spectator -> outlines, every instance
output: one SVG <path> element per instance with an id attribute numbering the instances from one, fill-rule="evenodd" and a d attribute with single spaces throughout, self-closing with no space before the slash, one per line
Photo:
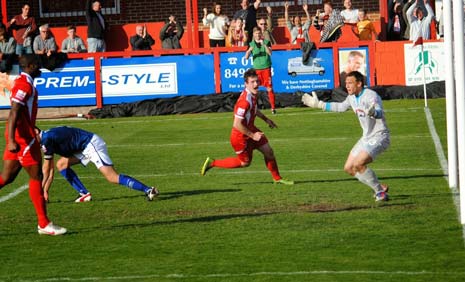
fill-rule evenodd
<path id="1" fill-rule="evenodd" d="M 270 41 L 264 39 L 260 29 L 257 27 L 254 28 L 253 41 L 248 45 L 250 46 L 246 52 L 245 57 L 246 61 L 252 54 L 253 58 L 253 66 L 258 76 L 259 80 L 259 85 L 266 87 L 271 108 L 271 113 L 276 115 L 275 104 L 275 98 L 272 86 L 272 79 L 271 68 L 272 64 L 271 59 L 271 54 L 272 50 Z"/>
<path id="2" fill-rule="evenodd" d="M 431 39 L 430 28 L 431 23 L 434 17 L 434 13 L 432 9 L 427 0 L 415 0 L 415 4 L 410 6 L 406 13 L 408 21 L 410 25 L 410 34 L 409 38 L 415 43 L 420 37 L 424 40 Z M 422 7 L 421 3 L 424 3 L 424 7 Z M 423 11 L 425 7 L 426 11 Z M 428 14 L 425 16 L 426 12 Z"/>
<path id="3" fill-rule="evenodd" d="M 355 71 L 362 73 L 364 64 L 365 66 L 365 58 L 364 54 L 359 51 L 355 50 L 352 50 L 348 55 L 347 62 L 345 66 L 344 65 L 344 69 L 340 74 L 340 87 L 345 91 L 343 92 L 347 92 L 346 85 L 345 87 L 346 79 L 347 75 L 352 72 Z M 366 79 L 364 76 L 364 84 L 366 84 Z"/>
<path id="4" fill-rule="evenodd" d="M 217 3 L 213 5 L 213 13 L 208 14 L 207 8 L 203 9 L 203 26 L 209 26 L 210 30 L 209 35 L 209 39 L 210 47 L 224 47 L 227 45 L 225 44 L 229 25 L 230 25 L 228 17 L 222 13 L 221 4 Z"/>
<path id="5" fill-rule="evenodd" d="M 310 17 L 308 10 L 308 5 L 306 4 L 303 5 L 303 9 L 305 13 L 307 18 L 305 23 L 306 24 L 302 25 L 302 20 L 300 16 L 294 16 L 292 23 L 289 17 L 288 12 L 289 6 L 289 2 L 285 2 L 285 21 L 288 29 L 289 29 L 291 36 L 291 44 L 299 44 L 305 42 L 310 42 L 309 34 L 308 33 L 310 26 L 311 22 Z"/>
<path id="6" fill-rule="evenodd" d="M 248 38 L 247 39 L 247 44 L 251 41 L 252 41 L 253 34 L 253 30 L 257 25 L 257 21 L 256 14 L 259 7 L 261 3 L 261 0 L 256 0 L 253 4 L 249 5 L 249 1 L 247 0 L 242 0 L 241 3 L 241 10 L 237 11 L 234 15 L 233 19 L 241 18 L 243 19 Z"/>
<path id="7" fill-rule="evenodd" d="M 86 19 L 88 27 L 87 33 L 88 53 L 102 52 L 106 52 L 106 46 L 104 38 L 106 30 L 108 29 L 108 25 L 105 20 L 101 12 L 101 5 L 99 1 L 87 0 L 86 5 Z"/>
<path id="8" fill-rule="evenodd" d="M 147 29 L 145 24 L 143 25 L 137 25 L 136 28 L 136 34 L 130 38 L 130 43 L 133 51 L 140 50 L 152 50 L 151 46 L 155 44 L 155 41 L 150 34 L 147 33 Z"/>
<path id="9" fill-rule="evenodd" d="M 7 32 L 4 24 L 0 23 L 0 72 L 6 72 L 10 71 L 15 60 L 17 56 L 15 53 L 16 49 L 16 42 L 13 37 L 10 37 Z"/>
<path id="10" fill-rule="evenodd" d="M 402 10 L 403 18 L 406 24 L 406 28 L 403 36 L 405 40 L 409 40 L 410 38 L 410 24 L 408 20 L 407 13 L 408 9 L 413 5 L 415 0 L 407 0 L 407 2 L 404 2 L 403 8 Z"/>
<path id="11" fill-rule="evenodd" d="M 358 12 L 359 21 L 356 25 L 356 31 L 354 26 L 352 29 L 354 33 L 361 41 L 366 40 L 373 40 L 372 33 L 377 41 L 378 35 L 375 29 L 374 25 L 368 18 L 364 9 L 359 9 Z"/>
<path id="12" fill-rule="evenodd" d="M 400 40 L 404 40 L 404 36 L 406 28 L 406 22 L 403 16 L 402 10 L 403 6 L 401 0 L 390 0 L 389 5 L 389 19 L 387 29 L 387 40 L 393 41 Z"/>
<path id="13" fill-rule="evenodd" d="M 65 38 L 62 43 L 61 51 L 64 53 L 83 53 L 87 52 L 87 49 L 83 41 L 80 37 L 76 35 L 76 27 L 72 25 L 67 27 L 67 31 L 68 37 Z"/>
<path id="14" fill-rule="evenodd" d="M 22 13 L 18 15 L 14 16 L 8 24 L 7 28 L 12 29 L 16 31 L 14 37 L 16 44 L 16 54 L 19 56 L 23 54 L 33 54 L 32 44 L 32 40 L 31 36 L 33 35 L 37 28 L 34 17 L 30 16 L 29 17 L 30 7 L 27 3 L 22 6 Z"/>
<path id="15" fill-rule="evenodd" d="M 248 37 L 247 35 L 247 31 L 245 31 L 245 27 L 243 23 L 243 19 L 241 18 L 237 18 L 232 24 L 228 36 L 230 45 L 234 47 L 239 47 L 246 46 Z"/>
<path id="16" fill-rule="evenodd" d="M 39 35 L 36 36 L 33 43 L 33 49 L 35 54 L 40 55 L 45 55 L 49 56 L 57 51 L 57 46 L 54 37 L 50 35 L 49 31 L 49 27 L 48 24 L 46 24 L 39 27 Z"/>
<path id="17" fill-rule="evenodd" d="M 344 20 L 337 9 L 333 9 L 333 5 L 329 0 L 324 3 L 324 11 L 322 14 L 318 8 L 315 18 L 314 16 L 313 24 L 316 29 L 320 31 L 321 36 L 320 38 L 320 42 L 335 42 L 342 34 L 341 28 L 344 24 Z"/>
<path id="18" fill-rule="evenodd" d="M 267 18 L 260 18 L 258 21 L 258 26 L 261 30 L 263 35 L 263 38 L 271 42 L 271 44 L 276 44 L 276 41 L 272 35 L 273 27 L 272 10 L 273 9 L 269 6 L 266 7 L 267 13 Z"/>
<path id="19" fill-rule="evenodd" d="M 184 31 L 182 24 L 181 25 L 179 21 L 177 21 L 175 16 L 170 14 L 168 22 L 164 25 L 160 31 L 160 39 L 162 42 L 162 48 L 165 49 L 180 49 L 181 47 L 180 41 L 183 35 Z"/>
<path id="20" fill-rule="evenodd" d="M 358 13 L 358 9 L 353 9 L 352 2 L 351 0 L 344 0 L 344 5 L 345 9 L 341 11 L 341 15 L 344 19 L 344 23 L 349 24 L 356 24 L 359 20 Z"/>

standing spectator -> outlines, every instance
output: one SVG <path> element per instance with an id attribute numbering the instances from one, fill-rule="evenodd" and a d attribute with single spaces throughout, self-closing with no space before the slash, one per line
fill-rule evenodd
<path id="1" fill-rule="evenodd" d="M 184 31 L 182 24 L 178 21 L 177 21 L 175 16 L 170 14 L 168 22 L 164 25 L 160 31 L 160 39 L 162 42 L 162 48 L 165 49 L 181 49 L 181 46 L 180 41 L 183 35 Z"/>
<path id="2" fill-rule="evenodd" d="M 335 42 L 342 34 L 341 28 L 344 24 L 344 20 L 340 13 L 338 9 L 333 9 L 333 5 L 329 0 L 324 3 L 324 11 L 322 14 L 318 8 L 315 18 L 314 19 L 313 24 L 316 29 L 320 31 L 321 36 L 320 38 L 320 42 Z"/>
<path id="3" fill-rule="evenodd" d="M 410 25 L 410 35 L 409 37 L 411 41 L 416 42 L 420 37 L 424 40 L 431 39 L 430 29 L 431 23 L 434 17 L 434 13 L 432 9 L 427 0 L 415 0 L 415 4 L 409 7 L 407 11 L 407 18 Z M 427 15 L 425 16 L 424 8 L 426 8 Z M 420 4 L 424 2 L 424 6 Z"/>
<path id="4" fill-rule="evenodd" d="M 404 40 L 404 36 L 406 28 L 406 22 L 403 16 L 402 10 L 403 6 L 401 0 L 390 0 L 389 5 L 389 19 L 387 29 L 387 40 L 392 41 L 397 41 Z"/>
<path id="5" fill-rule="evenodd" d="M 405 31 L 403 36 L 405 40 L 409 40 L 410 38 L 410 23 L 408 19 L 407 12 L 410 7 L 415 4 L 415 0 L 407 0 L 404 4 L 402 10 L 403 18 L 406 24 L 406 26 Z"/>
<path id="6" fill-rule="evenodd" d="M 260 118 L 271 128 L 277 128 L 276 124 L 270 119 L 265 116 L 257 107 L 258 89 L 260 83 L 258 75 L 254 69 L 249 69 L 244 74 L 245 87 L 235 105 L 234 110 L 234 117 L 233 126 L 230 137 L 231 144 L 237 156 L 218 160 L 214 160 L 208 157 L 205 161 L 201 169 L 201 175 L 204 176 L 207 171 L 214 167 L 227 168 L 240 168 L 249 166 L 252 161 L 253 156 L 253 152 L 256 148 L 264 155 L 265 163 L 273 178 L 273 182 L 277 184 L 294 185 L 293 181 L 283 179 L 280 175 L 276 159 L 267 138 L 263 132 L 255 126 L 254 122 L 256 117 Z"/>
<path id="7" fill-rule="evenodd" d="M 376 157 L 388 148 L 390 144 L 390 133 L 386 123 L 384 112 L 381 99 L 377 93 L 367 88 L 364 88 L 364 82 L 363 75 L 359 72 L 355 71 L 348 74 L 345 83 L 349 94 L 343 102 L 337 103 L 324 102 L 319 100 L 315 92 L 310 95 L 305 93 L 302 98 L 302 102 L 307 106 L 313 108 L 319 108 L 324 111 L 333 112 L 344 112 L 351 108 L 358 118 L 363 131 L 363 135 L 351 150 L 344 166 L 344 171 L 358 179 L 362 183 L 370 187 L 374 191 L 375 201 L 388 201 L 388 191 L 389 187 L 380 183 L 375 173 L 368 165 L 374 161 Z"/>
<path id="8" fill-rule="evenodd" d="M 233 19 L 241 18 L 244 20 L 245 30 L 246 30 L 248 35 L 247 42 L 247 43 L 251 42 L 253 35 L 253 30 L 257 25 L 257 19 L 256 15 L 259 7 L 261 3 L 261 0 L 256 0 L 253 4 L 249 5 L 249 1 L 247 0 L 242 0 L 241 3 L 241 10 L 237 11 L 234 15 Z"/>
<path id="9" fill-rule="evenodd" d="M 232 26 L 231 24 L 232 27 L 229 32 L 228 36 L 230 45 L 234 47 L 239 47 L 246 46 L 247 42 L 248 34 L 247 36 L 247 31 L 245 31 L 245 27 L 243 23 L 243 19 L 241 18 L 237 18 L 237 19 L 233 21 Z"/>
<path id="10" fill-rule="evenodd" d="M 12 66 L 16 59 L 17 55 L 15 54 L 16 48 L 16 42 L 13 37 L 10 37 L 7 32 L 4 24 L 0 22 L 0 72 L 7 72 L 11 70 Z"/>
<path id="11" fill-rule="evenodd" d="M 38 55 L 42 55 L 51 56 L 51 54 L 56 52 L 57 50 L 57 46 L 54 37 L 50 35 L 49 31 L 49 27 L 48 24 L 46 24 L 39 27 L 39 35 L 36 36 L 33 43 L 33 47 L 34 53 Z"/>
<path id="12" fill-rule="evenodd" d="M 302 25 L 302 20 L 300 16 L 295 16 L 292 23 L 289 17 L 288 12 L 289 6 L 289 2 L 285 2 L 285 19 L 288 30 L 289 29 L 291 36 L 291 44 L 299 44 L 305 42 L 310 42 L 309 34 L 308 32 L 310 27 L 311 21 L 310 16 L 308 10 L 308 5 L 306 4 L 303 5 L 303 9 L 305 13 L 307 18 L 304 25 Z"/>
<path id="13" fill-rule="evenodd" d="M 44 153 L 44 161 L 42 169 L 44 175 L 43 180 L 44 199 L 49 200 L 49 190 L 54 178 L 54 154 L 58 154 L 62 157 L 57 161 L 56 165 L 60 173 L 79 194 L 74 202 L 86 202 L 91 201 L 92 197 L 90 192 L 86 188 L 77 175 L 70 167 L 77 164 L 87 165 L 91 161 L 95 166 L 110 183 L 122 185 L 134 190 L 145 193 L 147 200 L 152 201 L 159 193 L 156 187 L 150 187 L 131 177 L 126 175 L 117 173 L 110 158 L 105 141 L 96 134 L 77 128 L 61 126 L 42 131 L 36 127 L 35 132 L 39 142 Z"/>
<path id="14" fill-rule="evenodd" d="M 245 55 L 245 59 L 248 59 L 252 53 L 253 59 L 253 66 L 258 76 L 260 85 L 266 87 L 271 108 L 272 114 L 276 114 L 275 105 L 275 98 L 272 86 L 272 82 L 271 65 L 272 65 L 271 58 L 272 49 L 271 48 L 271 42 L 263 38 L 261 31 L 257 26 L 253 32 L 253 40 L 249 43 L 249 47 Z"/>
<path id="15" fill-rule="evenodd" d="M 136 28 L 136 34 L 130 38 L 130 43 L 133 51 L 138 50 L 152 50 L 151 46 L 155 44 L 155 41 L 150 34 L 147 33 L 147 29 L 145 24 L 143 25 L 137 25 Z"/>
<path id="16" fill-rule="evenodd" d="M 87 33 L 88 53 L 102 52 L 106 52 L 106 46 L 104 38 L 106 30 L 108 29 L 108 25 L 103 16 L 101 12 L 101 2 L 92 0 L 87 0 L 86 5 L 86 19 L 88 27 Z"/>
<path id="17" fill-rule="evenodd" d="M 203 26 L 209 26 L 210 30 L 209 35 L 209 39 L 210 47 L 225 47 L 226 39 L 229 26 L 230 25 L 228 17 L 222 13 L 221 4 L 217 3 L 213 5 L 213 13 L 208 14 L 208 9 L 206 8 L 203 9 Z"/>
<path id="18" fill-rule="evenodd" d="M 38 107 L 38 94 L 37 90 L 34 86 L 33 80 L 41 74 L 36 56 L 31 54 L 27 54 L 20 57 L 19 62 L 22 72 L 15 81 L 11 93 L 11 108 L 7 123 L 5 127 L 5 136 L 6 144 L 3 159 L 3 170 L 0 174 L 0 189 L 14 180 L 23 167 L 29 176 L 29 195 L 35 209 L 38 220 L 38 225 L 37 229 L 39 234 L 52 235 L 61 235 L 66 233 L 66 229 L 52 223 L 47 216 L 46 211 L 46 203 L 44 199 L 42 187 L 41 158 L 41 151 L 39 142 L 37 142 L 34 131 Z"/>
<path id="19" fill-rule="evenodd" d="M 67 27 L 67 32 L 68 36 L 63 40 L 61 50 L 64 53 L 83 53 L 87 52 L 87 49 L 83 41 L 80 37 L 76 35 L 76 27 L 72 25 Z"/>
<path id="20" fill-rule="evenodd" d="M 372 34 L 374 35 L 374 39 L 378 40 L 378 35 L 375 29 L 374 25 L 368 18 L 364 9 L 360 9 L 358 11 L 359 22 L 356 24 L 356 31 L 354 26 L 353 28 L 352 26 L 352 30 L 357 37 L 362 41 L 363 40 L 371 40 L 373 39 Z"/>
<path id="21" fill-rule="evenodd" d="M 263 35 L 263 38 L 271 42 L 271 45 L 276 44 L 276 40 L 274 38 L 272 33 L 273 29 L 272 9 L 270 6 L 265 7 L 267 11 L 267 15 L 266 19 L 261 17 L 258 21 L 258 26 L 261 30 Z"/>
<path id="22" fill-rule="evenodd" d="M 344 19 L 344 23 L 349 24 L 355 24 L 359 21 L 358 14 L 358 9 L 353 9 L 352 2 L 351 0 L 344 0 L 344 5 L 345 9 L 341 11 L 341 15 Z"/>
<path id="23" fill-rule="evenodd" d="M 32 40 L 31 36 L 33 35 L 37 28 L 34 17 L 29 16 L 30 9 L 30 5 L 24 4 L 22 7 L 22 13 L 13 17 L 8 24 L 7 28 L 12 29 L 16 31 L 14 37 L 16 41 L 16 54 L 19 56 L 23 54 L 33 54 L 32 44 Z"/>

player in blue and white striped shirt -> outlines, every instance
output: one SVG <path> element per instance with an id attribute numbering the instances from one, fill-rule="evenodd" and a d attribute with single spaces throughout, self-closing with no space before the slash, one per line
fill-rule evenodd
<path id="1" fill-rule="evenodd" d="M 343 112 L 351 108 L 357 116 L 363 131 L 362 136 L 352 149 L 345 163 L 344 170 L 351 175 L 356 177 L 359 181 L 371 187 L 375 193 L 376 201 L 388 201 L 388 186 L 380 183 L 374 171 L 367 166 L 370 163 L 381 153 L 389 147 L 390 143 L 390 132 L 387 126 L 382 105 L 381 99 L 375 91 L 364 88 L 364 77 L 358 70 L 348 73 L 345 82 L 346 87 L 349 95 L 344 101 L 339 103 L 333 102 L 324 102 L 319 100 L 315 92 L 310 95 L 305 93 L 302 98 L 302 102 L 306 105 L 313 108 L 320 108 L 324 111 Z"/>
<path id="2" fill-rule="evenodd" d="M 93 162 L 97 168 L 105 177 L 110 183 L 120 184 L 145 193 L 149 201 L 153 200 L 159 193 L 156 187 L 150 187 L 131 177 L 126 175 L 117 173 L 109 156 L 105 141 L 97 135 L 93 133 L 77 128 L 62 126 L 42 131 L 36 127 L 36 134 L 44 153 L 43 172 L 43 186 L 45 199 L 48 200 L 48 191 L 52 183 L 54 176 L 54 153 L 61 156 L 56 165 L 59 171 L 64 177 L 79 194 L 75 202 L 83 202 L 90 201 L 92 197 L 90 193 L 85 187 L 77 175 L 71 168 L 71 166 L 80 163 L 85 166 L 90 162 Z"/>

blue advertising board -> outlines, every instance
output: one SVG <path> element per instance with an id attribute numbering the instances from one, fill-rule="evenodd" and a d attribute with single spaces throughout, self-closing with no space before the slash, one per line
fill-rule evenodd
<path id="1" fill-rule="evenodd" d="M 124 102 L 130 102 L 154 98 L 165 98 L 178 96 L 197 95 L 205 95 L 215 93 L 214 70 L 213 54 L 202 55 L 147 57 L 121 58 L 102 59 L 102 82 L 103 104 L 116 104 Z"/>
<path id="2" fill-rule="evenodd" d="M 278 93 L 293 93 L 297 91 L 302 91 L 306 92 L 321 89 L 330 89 L 334 88 L 334 73 L 333 54 L 332 49 L 321 49 L 312 51 L 306 65 L 302 61 L 302 52 L 297 50 L 283 51 L 273 51 L 272 56 L 272 72 L 273 90 Z M 247 69 L 252 67 L 252 58 L 244 59 L 245 52 L 237 52 L 235 53 L 224 53 L 220 55 L 221 69 L 221 86 L 222 92 L 240 92 L 244 86 L 243 74 Z"/>

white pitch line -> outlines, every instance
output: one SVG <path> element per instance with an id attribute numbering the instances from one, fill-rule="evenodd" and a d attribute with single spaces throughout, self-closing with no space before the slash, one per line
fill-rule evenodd
<path id="1" fill-rule="evenodd" d="M 13 198 L 22 192 L 28 189 L 29 185 L 27 184 L 24 185 L 18 188 L 9 194 L 4 196 L 0 197 L 0 202 L 4 202 Z"/>
<path id="2" fill-rule="evenodd" d="M 448 163 L 446 158 L 444 152 L 440 139 L 435 128 L 433 119 L 429 108 L 424 108 L 426 118 L 430 133 L 434 143 L 436 151 L 437 156 L 439 161 L 445 178 L 448 184 Z M 456 208 L 458 217 L 459 222 L 461 217 L 460 214 L 460 201 L 459 197 L 460 195 L 458 189 L 455 187 L 450 187 L 451 192 L 453 199 L 454 204 Z M 465 244 L 465 225 L 462 225 L 462 235 Z"/>
<path id="3" fill-rule="evenodd" d="M 444 272 L 422 271 L 367 271 L 363 270 L 357 271 L 346 271 L 316 270 L 314 271 L 279 272 L 266 272 L 244 273 L 215 273 L 199 275 L 201 274 L 181 274 L 175 273 L 171 274 L 135 275 L 129 276 L 87 277 L 76 278 L 66 277 L 60 277 L 40 279 L 30 280 L 19 280 L 22 282 L 39 282 L 62 281 L 92 281 L 115 280 L 129 281 L 158 278 L 178 279 L 201 278 L 222 278 L 245 277 L 255 277 L 259 276 L 266 277 L 293 276 L 316 275 L 358 275 L 362 274 L 369 275 L 382 275 L 411 276 L 439 275 L 444 276 L 461 276 L 465 275 L 465 272 Z"/>

